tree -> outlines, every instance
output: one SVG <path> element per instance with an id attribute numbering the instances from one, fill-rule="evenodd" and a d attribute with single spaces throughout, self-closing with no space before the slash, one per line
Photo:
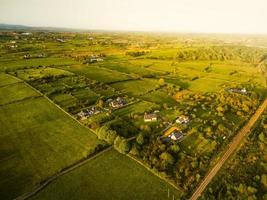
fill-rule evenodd
<path id="1" fill-rule="evenodd" d="M 261 182 L 265 187 L 266 189 L 267 187 L 267 174 L 263 174 L 262 176 L 261 174 Z"/>
<path id="2" fill-rule="evenodd" d="M 119 147 L 119 152 L 123 153 L 124 154 L 128 153 L 130 151 L 131 147 L 130 143 L 125 139 L 123 139 L 120 144 Z"/>
<path id="3" fill-rule="evenodd" d="M 104 106 L 104 101 L 101 99 L 100 98 L 97 104 L 97 105 L 99 108 L 103 108 Z"/>
<path id="4" fill-rule="evenodd" d="M 180 149 L 179 145 L 175 144 L 173 144 L 174 145 L 171 145 L 170 149 L 173 153 L 177 153 L 181 150 Z"/>
<path id="5" fill-rule="evenodd" d="M 106 140 L 109 144 L 113 144 L 115 139 L 117 136 L 117 135 L 116 131 L 112 130 L 109 130 L 107 135 Z"/>
<path id="6" fill-rule="evenodd" d="M 160 78 L 158 82 L 160 86 L 163 86 L 165 84 L 165 80 L 162 78 Z"/>
<path id="7" fill-rule="evenodd" d="M 125 154 L 129 152 L 131 148 L 131 145 L 130 144 L 127 140 L 120 136 L 119 137 L 118 135 L 114 141 L 114 148 L 117 150 L 121 153 Z"/>
<path id="8" fill-rule="evenodd" d="M 143 134 L 139 134 L 136 139 L 136 141 L 139 145 L 143 145 L 144 141 L 144 137 Z"/>
<path id="9" fill-rule="evenodd" d="M 160 159 L 166 163 L 167 164 L 173 165 L 175 161 L 173 157 L 170 153 L 164 152 L 160 155 Z"/>

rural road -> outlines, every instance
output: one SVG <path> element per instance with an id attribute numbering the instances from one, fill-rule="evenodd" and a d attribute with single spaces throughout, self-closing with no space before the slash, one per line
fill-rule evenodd
<path id="1" fill-rule="evenodd" d="M 230 143 L 229 147 L 217 163 L 208 173 L 204 178 L 191 197 L 190 200 L 197 200 L 210 182 L 220 169 L 226 161 L 234 152 L 238 147 L 242 140 L 250 131 L 250 130 L 255 123 L 264 111 L 267 106 L 267 99 L 265 99 L 265 100 L 260 106 L 255 113 L 250 119 L 247 124 L 243 127 L 233 139 L 234 140 Z"/>

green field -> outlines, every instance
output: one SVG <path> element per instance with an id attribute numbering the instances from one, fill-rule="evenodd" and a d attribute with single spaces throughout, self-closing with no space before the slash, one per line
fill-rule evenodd
<path id="1" fill-rule="evenodd" d="M 208 153 L 213 151 L 216 146 L 216 142 L 211 142 L 206 139 L 201 135 L 198 133 L 193 133 L 188 136 L 182 141 L 181 141 L 180 145 L 183 149 L 184 151 L 190 155 L 200 155 L 204 153 Z"/>
<path id="2" fill-rule="evenodd" d="M 150 102 L 142 101 L 140 102 L 134 103 L 123 108 L 119 109 L 115 111 L 114 112 L 115 115 L 122 116 L 126 116 L 132 114 L 130 115 L 137 114 L 142 114 L 147 110 L 156 109 L 158 106 L 155 104 Z"/>
<path id="3" fill-rule="evenodd" d="M 17 72 L 17 76 L 22 79 L 26 81 L 32 80 L 39 79 L 51 76 L 55 77 L 60 76 L 69 76 L 73 75 L 72 73 L 59 69 L 57 69 L 48 67 L 46 68 L 29 69 L 19 70 Z"/>
<path id="4" fill-rule="evenodd" d="M 15 84 L 9 85 L 1 87 L 0 88 L 0 93 L 6 95 L 0 96 L 0 105 L 2 105 L 22 100 L 26 98 L 33 98 L 41 95 L 34 91 L 28 87 L 23 83 L 17 83 Z"/>
<path id="5" fill-rule="evenodd" d="M 7 74 L 1 73 L 0 74 L 0 87 L 5 86 L 7 85 L 16 83 L 21 82 L 20 80 Z"/>
<path id="6" fill-rule="evenodd" d="M 136 80 L 122 81 L 117 83 L 111 84 L 111 87 L 113 87 L 118 90 L 128 95 L 135 96 L 141 95 L 146 93 L 157 88 L 157 80 L 151 79 L 143 79 L 141 80 Z"/>
<path id="7" fill-rule="evenodd" d="M 87 129 L 83 127 L 52 104 L 43 97 L 27 99 L 1 106 L 0 111 L 0 164 L 0 172 L 1 176 L 0 185 L 0 189 L 1 199 L 12 199 L 32 189 L 36 185 L 66 167 L 93 153 L 97 146 L 104 143 L 99 141 L 95 135 Z M 9 101 L 16 100 L 17 95 L 12 95 L 18 88 L 13 85 L 7 87 L 11 90 L 6 92 Z M 19 88 L 19 89 L 19 93 L 25 96 L 35 94 L 25 85 Z M 1 96 L 2 103 L 7 100 Z"/>
<path id="8" fill-rule="evenodd" d="M 4 61 L 0 63 L 0 71 L 2 71 L 9 70 L 7 71 L 13 70 L 27 68 L 36 67 L 40 65 L 45 66 L 53 66 L 70 65 L 78 63 L 74 61 L 69 59 L 61 58 L 56 58 L 52 57 L 47 58 L 31 59 L 27 60 L 23 59 L 20 57 L 16 57 L 15 59 L 13 58 L 12 60 Z"/>
<path id="9" fill-rule="evenodd" d="M 170 199 L 174 194 L 176 199 L 180 196 L 181 192 L 176 190 L 171 186 L 148 171 L 142 166 L 124 155 L 112 150 L 100 156 L 81 167 L 59 178 L 31 199 L 34 200 L 57 199 L 66 200 L 70 198 L 74 200 L 83 199 L 94 200 L 98 199 L 105 200 L 114 199 L 118 200 L 129 199 L 141 199 L 145 200 L 154 199 L 168 199 L 168 188 L 170 191 Z"/>
<path id="10" fill-rule="evenodd" d="M 99 81 L 100 82 L 107 83 L 126 80 L 132 79 L 132 77 L 126 74 L 111 70 L 110 70 L 93 65 L 85 66 L 87 65 L 75 65 L 73 66 L 65 67 L 61 67 L 61 68 L 72 72 L 77 74 L 82 75 L 90 79 Z"/>

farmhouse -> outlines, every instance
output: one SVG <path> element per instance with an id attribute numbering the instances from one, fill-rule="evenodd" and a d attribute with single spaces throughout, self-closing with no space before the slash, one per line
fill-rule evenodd
<path id="1" fill-rule="evenodd" d="M 179 116 L 176 120 L 176 123 L 181 124 L 187 124 L 189 121 L 189 117 L 187 116 L 181 115 L 183 116 Z"/>
<path id="2" fill-rule="evenodd" d="M 77 115 L 80 120 L 84 120 L 87 119 L 87 113 L 84 111 L 80 111 Z"/>
<path id="3" fill-rule="evenodd" d="M 105 61 L 101 58 L 91 58 L 89 62 L 92 63 Z"/>
<path id="4" fill-rule="evenodd" d="M 91 55 L 91 58 L 89 59 L 89 63 L 101 62 L 105 60 L 97 55 Z"/>
<path id="5" fill-rule="evenodd" d="M 25 59 L 29 59 L 31 57 L 30 54 L 26 54 L 22 57 Z"/>
<path id="6" fill-rule="evenodd" d="M 77 115 L 79 119 L 84 120 L 93 115 L 95 115 L 101 112 L 97 109 L 95 108 L 97 107 L 92 107 L 90 108 L 89 108 L 79 112 Z"/>
<path id="7" fill-rule="evenodd" d="M 157 121 L 157 114 L 153 113 L 148 113 L 150 114 L 146 113 L 144 115 L 144 121 L 147 122 L 152 122 Z"/>
<path id="8" fill-rule="evenodd" d="M 17 45 L 10 45 L 9 48 L 17 48 L 19 46 Z"/>
<path id="9" fill-rule="evenodd" d="M 111 101 L 109 104 L 112 108 L 119 108 L 124 106 L 128 103 L 127 102 L 124 98 L 120 97 L 115 98 L 117 99 Z"/>
<path id="10" fill-rule="evenodd" d="M 25 32 L 21 33 L 21 35 L 28 36 L 28 35 L 32 35 L 32 33 L 28 32 Z"/>
<path id="11" fill-rule="evenodd" d="M 58 38 L 58 39 L 55 40 L 62 43 L 63 43 L 66 41 L 63 39 Z"/>
<path id="12" fill-rule="evenodd" d="M 41 53 L 36 56 L 39 58 L 44 58 L 45 56 L 45 54 L 43 53 Z"/>
<path id="13" fill-rule="evenodd" d="M 184 135 L 180 130 L 180 129 L 174 126 L 170 128 L 168 128 L 168 129 L 164 131 L 163 140 L 165 142 L 167 142 L 171 140 L 176 141 L 180 141 L 184 136 Z"/>
<path id="14" fill-rule="evenodd" d="M 241 88 L 243 89 L 239 88 L 230 88 L 229 87 L 228 92 L 235 93 L 243 94 L 247 94 L 247 92 L 246 88 Z"/>

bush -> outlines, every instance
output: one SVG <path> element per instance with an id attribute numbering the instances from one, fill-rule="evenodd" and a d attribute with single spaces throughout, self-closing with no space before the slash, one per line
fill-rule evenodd
<path id="1" fill-rule="evenodd" d="M 127 140 L 120 136 L 119 137 L 118 135 L 114 141 L 114 148 L 117 150 L 121 153 L 125 154 L 129 152 L 131 148 L 131 145 L 130 144 Z"/>
<path id="2" fill-rule="evenodd" d="M 98 138 L 105 141 L 109 144 L 113 144 L 115 139 L 117 136 L 117 135 L 116 131 L 110 130 L 108 125 L 105 125 L 101 127 L 97 132 L 97 134 Z"/>

